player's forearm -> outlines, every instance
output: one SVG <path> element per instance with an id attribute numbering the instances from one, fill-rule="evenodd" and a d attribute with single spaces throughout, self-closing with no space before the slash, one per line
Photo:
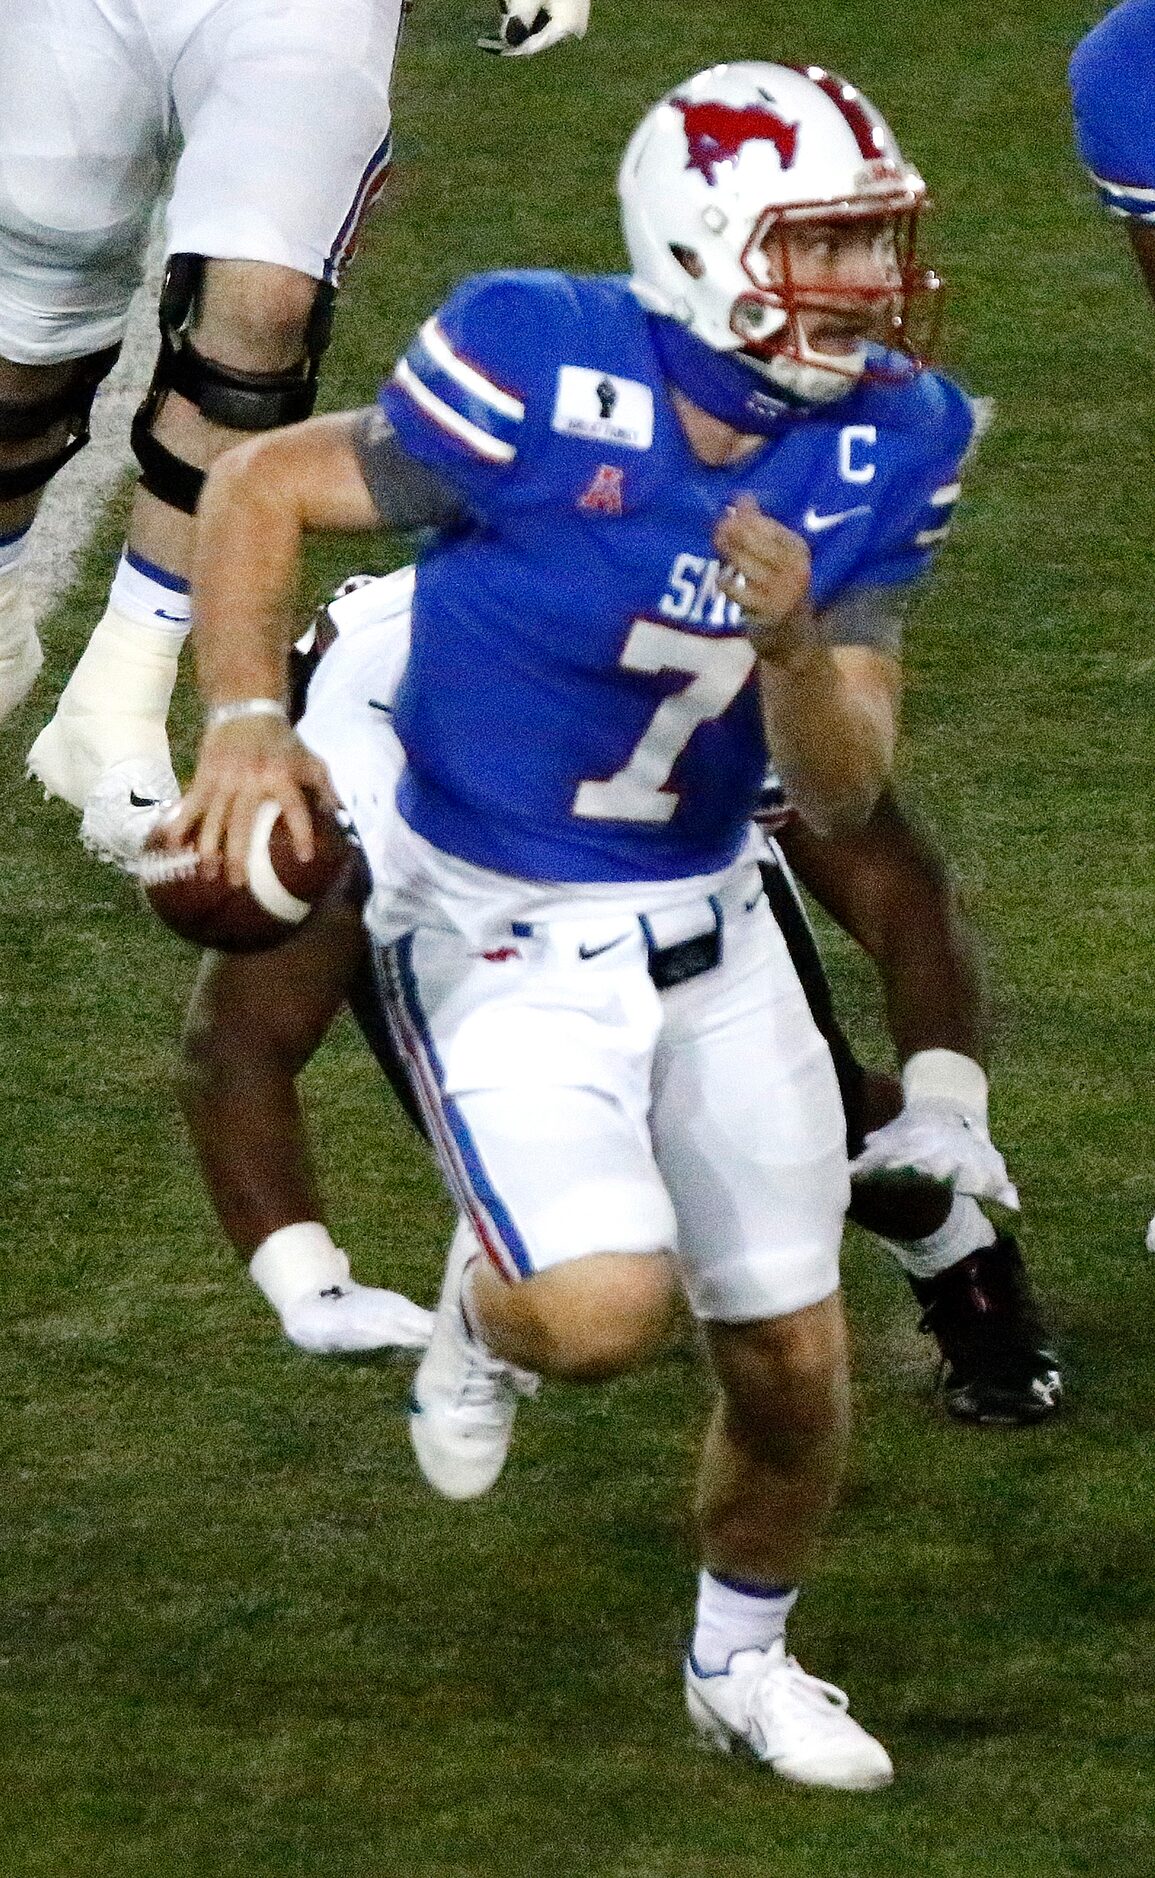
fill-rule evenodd
<path id="1" fill-rule="evenodd" d="M 264 439 L 225 453 L 210 470 L 199 510 L 192 583 L 194 632 L 199 686 L 209 707 L 249 698 L 286 699 L 288 650 L 293 636 L 291 611 L 304 529 L 299 503 L 262 473 Z"/>
<path id="2" fill-rule="evenodd" d="M 890 772 L 894 760 L 895 720 L 886 700 L 848 683 L 831 652 L 818 642 L 785 661 L 760 657 L 759 678 L 766 737 L 790 799 L 818 832 L 834 834 L 861 828 L 867 821 Z"/>
<path id="3" fill-rule="evenodd" d="M 288 651 L 297 630 L 293 607 L 303 538 L 308 533 L 378 529 L 381 521 L 365 483 L 352 438 L 359 413 L 344 413 L 320 418 L 254 438 L 219 457 L 209 472 L 198 512 L 192 587 L 194 633 L 201 690 L 210 706 L 247 698 L 285 698 Z"/>
<path id="4" fill-rule="evenodd" d="M 296 1080 L 329 1032 L 364 953 L 359 878 L 350 870 L 349 876 L 278 951 L 275 973 L 264 954 L 205 954 L 184 1026 L 178 1088 L 181 1104 L 214 1208 L 233 1245 L 247 1258 L 269 1235 L 286 1225 L 324 1219 Z"/>
<path id="5" fill-rule="evenodd" d="M 947 929 L 940 935 L 927 931 L 927 921 L 879 961 L 888 1026 L 901 1063 L 923 1049 L 949 1049 L 985 1065 L 987 1050 L 988 1012 L 981 976 L 972 950 L 956 943 L 956 935 Z"/>
<path id="6" fill-rule="evenodd" d="M 797 821 L 779 837 L 794 874 L 832 918 L 867 952 L 883 985 L 889 1029 L 902 1062 L 923 1049 L 945 1048 L 984 1062 L 989 1015 L 979 949 L 944 857 L 888 788 L 862 831 L 839 840 L 821 837 Z"/>
<path id="7" fill-rule="evenodd" d="M 882 980 L 889 1029 L 902 1063 L 924 1049 L 948 1049 L 985 1065 L 989 1027 L 989 1009 L 979 951 L 944 859 L 901 817 L 889 868 L 880 875 L 874 921 L 876 936 L 870 948 Z"/>

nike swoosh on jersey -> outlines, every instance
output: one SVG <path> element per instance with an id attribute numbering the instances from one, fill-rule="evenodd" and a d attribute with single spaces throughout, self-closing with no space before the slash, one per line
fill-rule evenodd
<path id="1" fill-rule="evenodd" d="M 808 508 L 803 520 L 803 527 L 810 532 L 821 532 L 859 515 L 868 515 L 872 512 L 869 505 L 857 505 L 844 511 L 820 514 L 812 507 Z"/>
<path id="2" fill-rule="evenodd" d="M 624 933 L 602 944 L 590 947 L 583 943 L 579 944 L 578 951 L 579 957 L 584 960 L 589 960 L 622 943 L 630 937 L 630 933 Z"/>

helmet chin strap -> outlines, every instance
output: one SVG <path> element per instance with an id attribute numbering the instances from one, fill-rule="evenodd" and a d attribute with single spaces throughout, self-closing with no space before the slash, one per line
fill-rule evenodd
<path id="1" fill-rule="evenodd" d="M 838 401 L 855 388 L 865 367 L 865 352 L 829 356 L 829 363 L 822 355 L 807 351 L 803 354 L 774 353 L 767 357 L 743 354 L 753 368 L 779 392 L 787 394 L 804 407 L 821 407 Z"/>
<path id="2" fill-rule="evenodd" d="M 745 353 L 716 351 L 673 318 L 651 313 L 648 323 L 663 375 L 702 410 L 745 434 L 770 436 L 786 416 L 803 414 L 811 403 L 791 387 L 770 376 L 765 369 L 770 361 L 756 361 Z"/>
<path id="3" fill-rule="evenodd" d="M 865 354 L 831 355 L 829 364 L 817 353 L 801 357 L 780 352 L 761 357 L 747 351 L 721 352 L 709 346 L 676 319 L 651 313 L 648 322 L 664 376 L 704 411 L 746 434 L 771 436 L 785 416 L 799 416 L 831 404 L 854 390 L 865 365 Z"/>

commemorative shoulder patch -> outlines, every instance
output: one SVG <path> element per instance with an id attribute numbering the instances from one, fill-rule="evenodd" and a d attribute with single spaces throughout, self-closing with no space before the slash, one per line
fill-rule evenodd
<path id="1" fill-rule="evenodd" d="M 652 446 L 654 427 L 654 397 L 650 385 L 586 367 L 563 365 L 559 368 L 551 428 L 561 434 L 638 450 L 647 450 Z"/>

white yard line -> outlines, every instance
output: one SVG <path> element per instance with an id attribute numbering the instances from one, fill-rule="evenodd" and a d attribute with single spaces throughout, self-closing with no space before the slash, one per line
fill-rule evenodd
<path id="1" fill-rule="evenodd" d="M 26 564 L 26 578 L 37 620 L 42 619 L 75 579 L 81 559 L 111 495 L 134 461 L 129 444 L 130 423 L 151 377 L 158 344 L 156 308 L 161 276 L 162 244 L 158 228 L 151 242 L 146 280 L 133 299 L 124 346 L 118 363 L 98 393 L 92 417 L 92 441 L 54 480 L 46 494 L 33 529 Z"/>

